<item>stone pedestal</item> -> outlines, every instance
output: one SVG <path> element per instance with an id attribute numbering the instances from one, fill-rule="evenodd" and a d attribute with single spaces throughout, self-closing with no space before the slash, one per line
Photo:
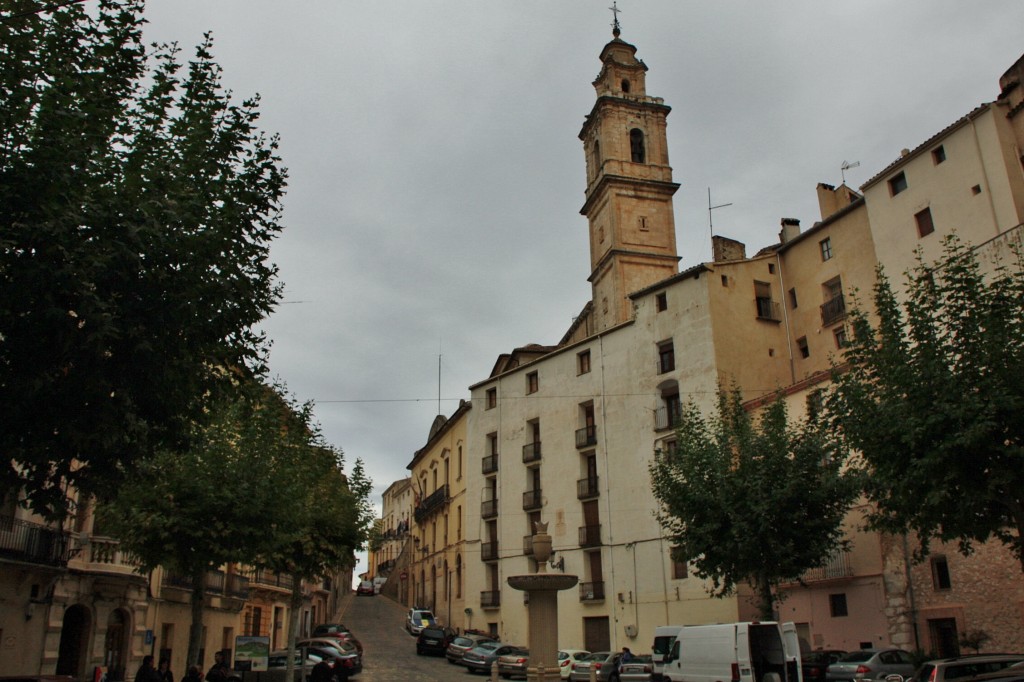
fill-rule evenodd
<path id="1" fill-rule="evenodd" d="M 558 592 L 575 586 L 578 581 L 577 576 L 546 572 L 547 562 L 551 555 L 551 538 L 546 532 L 546 524 L 538 524 L 538 530 L 533 539 L 534 556 L 538 563 L 538 572 L 534 574 L 508 577 L 507 582 L 512 588 L 526 592 L 529 598 L 528 615 L 530 660 L 527 679 L 533 681 L 538 679 L 538 668 L 542 666 L 545 671 L 545 679 L 553 682 L 559 679 L 558 654 Z"/>

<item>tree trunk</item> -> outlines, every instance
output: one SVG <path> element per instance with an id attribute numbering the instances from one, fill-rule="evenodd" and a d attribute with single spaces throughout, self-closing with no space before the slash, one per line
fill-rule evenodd
<path id="1" fill-rule="evenodd" d="M 774 619 L 774 604 L 773 593 L 771 583 L 767 575 L 759 575 L 757 579 L 756 593 L 758 602 L 757 604 L 761 620 L 770 621 Z"/>
<path id="2" fill-rule="evenodd" d="M 205 589 L 205 570 L 193 573 L 191 577 L 192 586 L 191 603 L 191 612 L 192 618 L 189 635 L 187 659 L 187 667 L 199 664 L 199 654 L 202 647 L 203 618 Z"/>
<path id="3" fill-rule="evenodd" d="M 287 647 L 288 652 L 286 679 L 290 680 L 294 679 L 294 654 L 299 626 L 299 618 L 302 602 L 301 579 L 297 574 L 292 574 L 293 585 L 290 597 L 289 630 L 288 628 Z M 304 664 L 304 659 L 299 660 Z"/>

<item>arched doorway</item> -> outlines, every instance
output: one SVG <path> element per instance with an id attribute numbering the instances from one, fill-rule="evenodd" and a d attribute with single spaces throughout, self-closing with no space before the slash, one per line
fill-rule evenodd
<path id="1" fill-rule="evenodd" d="M 57 664 L 55 672 L 58 675 L 67 675 L 77 678 L 84 678 L 86 674 L 88 644 L 90 637 L 91 613 L 84 605 L 76 604 L 67 608 L 63 617 Z"/>
<path id="2" fill-rule="evenodd" d="M 128 653 L 129 619 L 127 612 L 121 608 L 112 611 L 108 620 L 104 651 L 104 664 L 108 670 L 108 678 L 111 682 L 125 680 Z"/>

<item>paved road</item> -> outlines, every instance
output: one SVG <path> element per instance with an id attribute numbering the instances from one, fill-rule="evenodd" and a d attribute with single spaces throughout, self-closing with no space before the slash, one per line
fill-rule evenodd
<path id="1" fill-rule="evenodd" d="M 469 674 L 465 668 L 449 664 L 444 657 L 418 656 L 415 650 L 415 639 L 407 633 L 403 626 L 406 609 L 389 598 L 380 595 L 372 597 L 352 597 L 344 609 L 341 621 L 353 631 L 364 646 L 364 668 L 361 674 L 353 678 L 354 682 L 487 682 L 488 676 Z"/>

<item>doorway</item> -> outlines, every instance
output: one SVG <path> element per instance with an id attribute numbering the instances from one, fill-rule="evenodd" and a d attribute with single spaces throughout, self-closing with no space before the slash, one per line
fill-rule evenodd
<path id="1" fill-rule="evenodd" d="M 86 673 L 87 655 L 87 649 L 90 636 L 91 613 L 84 605 L 76 604 L 71 606 L 65 611 L 62 623 L 61 636 L 55 673 L 59 675 L 67 675 L 77 678 L 84 678 Z"/>

